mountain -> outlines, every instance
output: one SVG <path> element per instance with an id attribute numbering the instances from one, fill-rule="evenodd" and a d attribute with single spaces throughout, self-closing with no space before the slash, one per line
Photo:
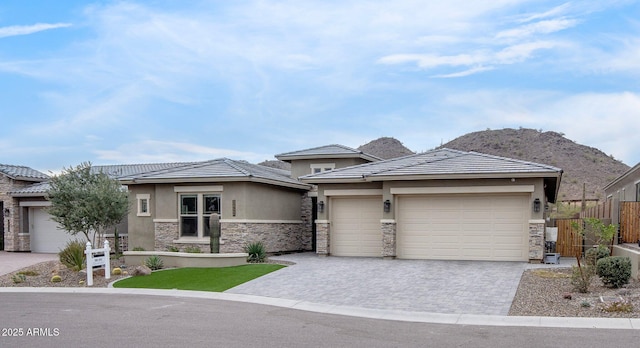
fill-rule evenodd
<path id="1" fill-rule="evenodd" d="M 564 137 L 564 134 L 551 131 L 544 132 L 532 129 L 514 129 L 488 130 L 469 133 L 440 146 L 442 147 L 467 151 L 473 151 L 550 165 L 563 169 L 563 173 L 558 200 L 582 199 L 583 183 L 586 184 L 586 198 L 604 200 L 604 194 L 603 187 L 614 179 L 628 170 L 629 166 L 595 148 L 579 144 Z"/>
<path id="2" fill-rule="evenodd" d="M 382 137 L 368 143 L 358 147 L 358 150 L 368 154 L 376 156 L 380 158 L 385 159 L 400 157 L 408 155 L 414 154 L 414 152 L 405 147 L 400 141 L 394 138 L 390 137 Z"/>

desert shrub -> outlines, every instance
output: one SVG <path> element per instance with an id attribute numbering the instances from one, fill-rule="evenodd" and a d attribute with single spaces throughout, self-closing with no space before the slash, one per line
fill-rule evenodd
<path id="1" fill-rule="evenodd" d="M 135 247 L 131 250 L 134 251 L 144 251 L 146 250 L 142 247 Z"/>
<path id="2" fill-rule="evenodd" d="M 22 283 L 26 281 L 26 277 L 24 274 L 18 273 L 14 275 L 13 274 L 12 279 L 13 283 L 18 284 L 18 283 Z"/>
<path id="3" fill-rule="evenodd" d="M 61 282 L 62 280 L 61 276 L 57 275 L 54 275 L 53 277 L 52 275 L 51 282 L 57 283 L 55 282 Z"/>
<path id="4" fill-rule="evenodd" d="M 630 257 L 614 256 L 612 257 L 606 257 L 597 261 L 596 268 L 596 272 L 606 286 L 618 288 L 628 283 L 631 277 L 631 262 Z"/>
<path id="5" fill-rule="evenodd" d="M 121 268 L 117 267 L 113 269 L 112 272 L 113 275 L 121 275 L 122 273 L 122 272 Z"/>
<path id="6" fill-rule="evenodd" d="M 588 249 L 585 253 L 585 257 L 586 261 L 589 265 L 595 266 L 597 261 L 603 258 L 611 256 L 610 255 L 610 251 L 608 247 L 601 245 L 596 247 Z"/>
<path id="7" fill-rule="evenodd" d="M 162 260 L 159 256 L 155 255 L 152 255 L 145 260 L 145 264 L 149 269 L 153 270 L 157 270 L 162 269 L 164 265 Z"/>
<path id="8" fill-rule="evenodd" d="M 201 247 L 195 246 L 188 246 L 183 250 L 187 253 L 200 253 L 202 252 L 200 248 Z"/>
<path id="9" fill-rule="evenodd" d="M 171 245 L 167 247 L 167 250 L 171 252 L 179 252 L 179 248 L 175 246 Z"/>
<path id="10" fill-rule="evenodd" d="M 245 245 L 245 252 L 249 254 L 246 260 L 251 263 L 261 263 L 265 261 L 266 255 L 266 251 L 264 245 L 260 242 L 255 242 Z"/>
<path id="11" fill-rule="evenodd" d="M 591 280 L 594 274 L 592 266 L 585 265 L 581 267 L 576 266 L 572 266 L 571 284 L 575 291 L 582 293 L 587 293 L 591 282 Z"/>
<path id="12" fill-rule="evenodd" d="M 85 244 L 80 241 L 76 240 L 67 242 L 65 248 L 61 250 L 58 254 L 60 262 L 67 267 L 77 272 L 81 270 L 85 267 Z"/>
<path id="13" fill-rule="evenodd" d="M 633 304 L 628 302 L 618 301 L 616 301 L 602 307 L 602 311 L 611 313 L 614 312 L 619 312 L 628 313 L 633 311 Z"/>
<path id="14" fill-rule="evenodd" d="M 39 272 L 35 270 L 23 270 L 25 271 L 20 271 L 17 273 L 26 276 L 35 276 L 39 275 Z"/>

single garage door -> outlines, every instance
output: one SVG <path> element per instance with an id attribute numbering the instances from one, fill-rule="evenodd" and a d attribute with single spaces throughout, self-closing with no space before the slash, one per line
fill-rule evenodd
<path id="1" fill-rule="evenodd" d="M 337 256 L 361 256 L 382 257 L 382 238 L 380 221 L 382 216 L 382 200 L 380 196 L 368 197 L 331 198 L 331 219 L 330 254 Z"/>
<path id="2" fill-rule="evenodd" d="M 529 195 L 515 194 L 470 194 L 468 195 L 445 195 L 399 196 L 398 203 L 397 257 L 408 259 L 478 260 L 515 261 L 528 261 L 528 239 Z"/>
<path id="3" fill-rule="evenodd" d="M 30 234 L 31 252 L 56 253 L 65 247 L 67 241 L 76 239 L 75 237 L 57 228 L 58 224 L 50 219 L 50 216 L 43 207 L 32 207 L 30 210 Z"/>

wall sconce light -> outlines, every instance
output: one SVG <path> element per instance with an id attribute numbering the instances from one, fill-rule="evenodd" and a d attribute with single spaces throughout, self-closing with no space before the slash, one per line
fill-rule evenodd
<path id="1" fill-rule="evenodd" d="M 324 201 L 320 201 L 319 203 L 318 201 L 318 212 L 323 213 L 324 211 Z"/>
<path id="2" fill-rule="evenodd" d="M 533 202 L 533 209 L 535 213 L 540 212 L 541 204 L 541 202 L 539 198 L 535 198 Z"/>
<path id="3" fill-rule="evenodd" d="M 390 212 L 391 204 L 390 200 L 386 199 L 388 200 L 385 200 L 383 204 L 384 212 L 386 212 L 386 213 Z"/>
<path id="4" fill-rule="evenodd" d="M 4 215 L 9 215 L 10 213 L 10 212 L 9 208 L 5 208 L 4 211 Z"/>

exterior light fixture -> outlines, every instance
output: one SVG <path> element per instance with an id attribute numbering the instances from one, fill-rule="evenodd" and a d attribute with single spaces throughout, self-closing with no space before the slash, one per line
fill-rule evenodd
<path id="1" fill-rule="evenodd" d="M 535 213 L 540 212 L 541 204 L 541 202 L 539 198 L 535 198 L 533 202 L 533 209 Z"/>
<path id="2" fill-rule="evenodd" d="M 386 199 L 388 200 L 385 200 L 383 204 L 384 212 L 386 212 L 386 213 L 390 212 L 391 204 L 390 200 Z"/>
<path id="3" fill-rule="evenodd" d="M 10 213 L 10 212 L 9 208 L 5 208 L 4 211 L 4 215 L 9 215 Z"/>
<path id="4" fill-rule="evenodd" d="M 323 213 L 324 211 L 324 201 L 320 201 L 319 203 L 318 201 L 318 212 Z"/>

